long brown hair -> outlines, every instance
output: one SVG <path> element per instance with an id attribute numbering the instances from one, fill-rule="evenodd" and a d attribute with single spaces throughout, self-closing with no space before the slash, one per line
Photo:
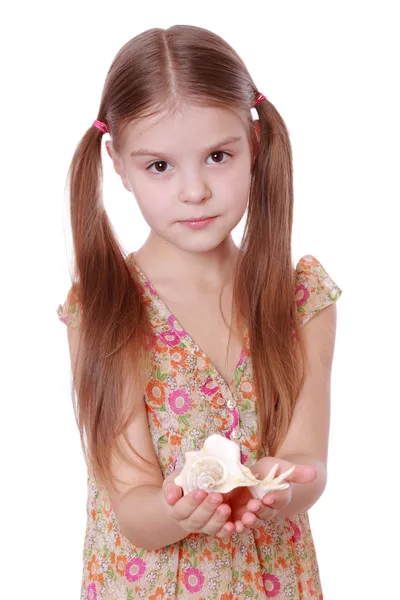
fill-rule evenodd
<path id="1" fill-rule="evenodd" d="M 73 367 L 73 388 L 76 392 L 76 415 L 83 449 L 98 482 L 115 484 L 111 474 L 111 456 L 114 451 L 125 460 L 130 460 L 117 440 L 125 432 L 143 395 L 151 349 L 152 331 L 136 273 L 126 265 L 126 253 L 119 243 L 104 208 L 102 197 L 102 133 L 91 125 L 76 148 L 69 171 L 70 210 L 75 260 L 72 286 L 79 298 L 81 314 L 81 343 L 79 347 L 79 371 Z M 260 145 L 254 160 L 249 196 L 247 220 L 234 274 L 232 328 L 243 322 L 247 323 L 258 400 L 259 444 L 268 446 L 271 456 L 276 451 L 286 434 L 304 375 L 304 354 L 296 318 L 295 271 L 292 264 L 291 237 L 293 210 L 293 180 L 291 145 L 284 121 L 272 103 L 266 100 L 257 106 L 260 129 Z M 249 141 L 255 134 L 250 110 L 259 92 L 240 57 L 221 37 L 205 29 L 186 25 L 176 25 L 166 29 L 156 28 L 143 32 L 125 44 L 116 55 L 107 74 L 97 118 L 108 124 L 116 153 L 120 151 L 123 132 L 127 125 L 142 117 L 153 115 L 166 108 L 173 110 L 185 103 L 230 108 L 248 115 Z"/>

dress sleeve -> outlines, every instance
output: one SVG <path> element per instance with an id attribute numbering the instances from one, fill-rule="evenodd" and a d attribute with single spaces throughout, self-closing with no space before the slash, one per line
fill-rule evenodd
<path id="1" fill-rule="evenodd" d="M 313 255 L 305 255 L 299 261 L 296 266 L 296 274 L 297 278 L 296 289 L 296 295 L 298 322 L 300 326 L 304 325 L 324 308 L 338 300 L 342 293 L 342 289 L 334 282 L 322 265 Z"/>
<path id="2" fill-rule="evenodd" d="M 80 307 L 79 294 L 77 290 L 72 286 L 69 290 L 66 298 L 63 304 L 60 304 L 57 309 L 57 314 L 59 319 L 65 324 L 74 328 L 79 329 L 81 321 L 81 311 Z"/>

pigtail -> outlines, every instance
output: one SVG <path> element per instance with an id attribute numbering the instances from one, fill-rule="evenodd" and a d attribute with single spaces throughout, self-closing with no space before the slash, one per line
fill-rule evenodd
<path id="1" fill-rule="evenodd" d="M 123 433 L 133 416 L 136 404 L 143 396 L 148 355 L 146 349 L 151 331 L 149 320 L 141 294 L 136 274 L 128 268 L 125 260 L 126 256 L 118 241 L 103 205 L 102 190 L 101 132 L 92 126 L 83 137 L 75 151 L 68 174 L 70 195 L 70 213 L 75 257 L 74 286 L 80 301 L 81 321 L 78 359 L 73 370 L 73 385 L 74 407 L 82 445 L 86 462 L 95 475 L 99 484 L 111 483 L 110 466 L 111 455 L 115 450 L 120 457 L 123 450 L 115 443 L 119 435 Z"/>
<path id="2" fill-rule="evenodd" d="M 247 219 L 235 274 L 234 293 L 238 314 L 244 315 L 249 327 L 249 340 L 258 403 L 259 437 L 259 448 L 268 446 L 270 454 L 274 454 L 286 434 L 303 377 L 303 367 L 300 359 L 302 346 L 295 347 L 293 341 L 293 329 L 297 331 L 296 318 L 297 309 L 295 299 L 295 271 L 292 266 L 291 237 L 293 214 L 293 171 L 291 146 L 286 125 L 272 103 L 266 99 L 257 106 L 259 118 L 259 147 L 254 163 L 249 199 Z"/>

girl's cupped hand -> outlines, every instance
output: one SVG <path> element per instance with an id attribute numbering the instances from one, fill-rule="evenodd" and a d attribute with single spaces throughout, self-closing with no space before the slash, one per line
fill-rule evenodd
<path id="1" fill-rule="evenodd" d="M 288 489 L 272 491 L 264 495 L 262 499 L 254 498 L 249 488 L 237 488 L 224 495 L 225 502 L 230 506 L 232 511 L 230 519 L 217 536 L 222 537 L 230 534 L 233 524 L 237 533 L 259 527 L 266 520 L 274 518 L 285 507 L 292 501 L 292 483 L 305 484 L 312 482 L 317 476 L 317 472 L 312 466 L 302 465 L 296 465 L 283 459 L 268 456 L 261 459 L 251 467 L 252 472 L 261 480 L 265 478 L 275 464 L 279 465 L 275 477 L 295 466 L 293 472 L 285 478 L 284 482 L 289 483 Z"/>
<path id="2" fill-rule="evenodd" d="M 228 537 L 235 533 L 247 532 L 262 525 L 262 521 L 274 518 L 280 510 L 288 505 L 292 498 L 292 488 L 291 483 L 306 484 L 312 482 L 317 476 L 317 472 L 313 467 L 305 465 L 296 465 L 283 459 L 268 456 L 261 459 L 251 467 L 252 472 L 261 480 L 266 477 L 274 465 L 278 463 L 279 467 L 275 477 L 294 466 L 294 471 L 284 479 L 289 485 L 288 489 L 269 492 L 261 499 L 254 498 L 248 487 L 239 487 L 226 494 L 213 492 L 209 494 L 202 490 L 196 490 L 184 496 L 182 488 L 173 483 L 179 472 L 175 471 L 164 480 L 163 488 L 163 497 L 168 506 L 169 516 L 183 527 L 187 532 L 202 532 L 216 535 L 223 538 Z"/>

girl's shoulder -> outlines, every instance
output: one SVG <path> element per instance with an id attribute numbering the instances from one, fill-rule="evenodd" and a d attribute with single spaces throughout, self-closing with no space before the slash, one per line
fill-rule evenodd
<path id="1" fill-rule="evenodd" d="M 303 325 L 316 314 L 330 304 L 337 301 L 342 294 L 342 290 L 330 276 L 321 263 L 312 255 L 308 254 L 303 256 L 298 262 L 296 266 L 296 284 L 295 295 L 297 306 L 299 324 Z M 74 328 L 80 328 L 81 315 L 79 293 L 79 287 L 75 282 L 69 290 L 63 303 L 58 305 L 57 312 L 58 318 L 65 324 Z"/>
<path id="2" fill-rule="evenodd" d="M 320 262 L 312 255 L 308 254 L 303 256 L 298 262 L 296 266 L 296 299 L 298 316 L 298 320 L 301 325 L 305 324 L 315 315 L 327 306 L 338 300 L 342 293 L 342 289 L 334 281 Z"/>

